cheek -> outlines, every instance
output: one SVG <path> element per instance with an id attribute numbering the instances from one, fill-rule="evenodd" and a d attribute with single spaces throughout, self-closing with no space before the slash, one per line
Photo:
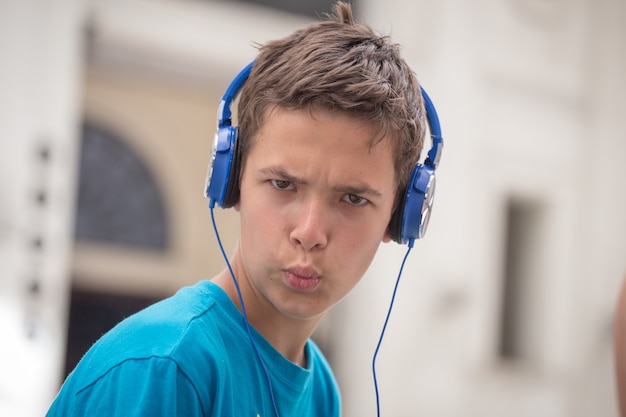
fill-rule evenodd
<path id="1" fill-rule="evenodd" d="M 369 236 L 364 234 L 352 234 L 352 239 L 344 245 L 342 250 L 336 251 L 340 262 L 353 270 L 352 275 L 358 277 L 357 282 L 369 267 L 376 253 L 383 238 L 383 232 L 371 233 L 371 231 Z"/>
<path id="2" fill-rule="evenodd" d="M 256 212 L 249 212 L 244 208 L 240 213 L 240 234 L 239 247 L 241 256 L 248 274 L 255 275 L 259 273 L 258 268 L 263 268 L 262 265 L 269 260 L 270 255 L 269 248 L 274 247 L 276 244 L 274 240 L 270 222 L 267 218 L 260 218 Z"/>
<path id="3" fill-rule="evenodd" d="M 247 205 L 240 205 L 240 223 L 241 233 L 244 242 L 248 242 L 250 246 L 255 247 L 255 250 L 263 251 L 275 237 L 281 234 L 284 226 L 281 221 L 281 216 L 268 207 L 264 207 L 260 203 L 248 202 Z"/>

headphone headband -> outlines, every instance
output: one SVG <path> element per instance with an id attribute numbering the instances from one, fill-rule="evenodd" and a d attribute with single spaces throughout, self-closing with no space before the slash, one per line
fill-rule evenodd
<path id="1" fill-rule="evenodd" d="M 426 160 L 424 164 L 436 169 L 440 161 L 443 147 L 443 140 L 438 116 L 434 104 L 425 90 L 420 86 L 421 93 L 423 98 L 426 111 L 427 119 L 429 126 L 432 145 L 430 149 Z M 252 61 L 238 73 L 231 82 L 222 96 L 217 113 L 218 117 L 217 122 L 218 127 L 228 126 L 232 126 L 232 117 L 231 104 L 249 77 L 255 61 Z"/>
<path id="2" fill-rule="evenodd" d="M 253 61 L 242 69 L 231 82 L 222 97 L 218 109 L 217 127 L 232 126 L 232 114 L 230 106 L 232 102 L 239 92 L 248 78 L 253 67 L 254 61 Z"/>
<path id="3" fill-rule="evenodd" d="M 431 148 L 429 151 L 425 164 L 432 167 L 434 169 L 436 169 L 440 161 L 443 148 L 443 139 L 438 116 L 435 107 L 426 91 L 420 86 L 422 96 L 423 96 L 430 132 L 432 144 Z"/>

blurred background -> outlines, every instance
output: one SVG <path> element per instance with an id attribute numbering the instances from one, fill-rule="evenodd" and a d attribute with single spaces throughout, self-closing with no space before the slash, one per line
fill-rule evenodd
<path id="1" fill-rule="evenodd" d="M 427 238 L 417 242 L 407 264 L 377 364 L 382 415 L 446 417 L 617 417 L 611 334 L 613 309 L 626 268 L 626 5 L 623 0 L 352 0 L 355 16 L 403 46 L 403 52 L 438 108 L 446 145 L 438 174 L 437 202 Z M 203 190 L 219 97 L 234 75 L 256 55 L 255 44 L 283 36 L 330 11 L 330 0 L 0 0 L 0 405 L 0 416 L 43 416 L 64 378 L 92 343 L 118 321 L 145 306 L 222 269 Z M 376 415 L 371 363 L 405 247 L 384 243 L 367 274 L 350 296 L 331 311 L 314 336 L 332 363 L 342 389 L 345 417 Z M 233 249 L 238 233 L 237 215 L 231 210 L 217 210 L 217 222 L 227 248 Z"/>

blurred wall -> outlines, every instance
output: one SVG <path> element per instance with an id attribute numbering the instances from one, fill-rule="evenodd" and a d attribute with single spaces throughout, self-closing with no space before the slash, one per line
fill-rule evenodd
<path id="1" fill-rule="evenodd" d="M 63 364 L 65 347 L 69 260 L 71 248 L 74 189 L 77 175 L 75 160 L 77 148 L 75 125 L 80 116 L 79 99 L 82 69 L 82 43 L 83 3 L 79 0 L 61 0 L 53 2 L 30 0 L 15 2 L 2 0 L 0 4 L 0 323 L 1 338 L 0 353 L 0 416 L 41 416 L 58 388 L 58 380 Z"/>

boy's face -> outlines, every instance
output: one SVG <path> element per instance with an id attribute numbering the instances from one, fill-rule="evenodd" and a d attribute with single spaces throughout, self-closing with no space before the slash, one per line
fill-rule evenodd
<path id="1" fill-rule="evenodd" d="M 240 211 L 241 227 L 238 280 L 247 280 L 247 285 L 265 305 L 271 306 L 284 316 L 300 319 L 316 319 L 351 291 L 361 278 L 370 264 L 381 241 L 388 241 L 387 228 L 394 202 L 395 190 L 395 177 L 391 146 L 387 138 L 373 147 L 369 146 L 375 130 L 365 123 L 342 114 L 277 109 L 271 112 L 255 138 L 247 158 L 241 180 L 241 196 L 236 208 Z"/>

